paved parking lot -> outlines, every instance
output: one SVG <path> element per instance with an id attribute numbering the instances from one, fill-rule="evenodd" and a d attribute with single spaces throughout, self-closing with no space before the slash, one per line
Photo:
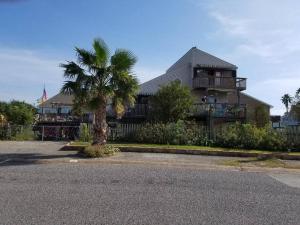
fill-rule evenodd
<path id="1" fill-rule="evenodd" d="M 103 224 L 107 225 L 114 224 L 139 224 L 143 225 L 160 224 L 182 225 L 187 224 L 261 224 L 298 225 L 300 220 L 299 214 L 300 202 L 300 172 L 284 173 L 280 171 L 248 172 L 216 167 L 211 167 L 224 157 L 214 157 L 183 155 L 136 153 L 121 153 L 116 156 L 104 159 L 83 161 L 79 160 L 75 163 L 56 161 L 58 159 L 76 159 L 76 153 L 58 151 L 64 143 L 50 142 L 0 142 L 0 195 L 0 224 L 10 225 L 29 224 Z M 33 161 L 21 162 L 3 162 L 4 158 L 26 156 L 30 159 L 48 159 L 53 163 L 37 164 Z"/>
<path id="2" fill-rule="evenodd" d="M 15 141 L 0 141 L 0 163 L 6 160 L 13 159 L 31 159 L 35 161 L 41 159 L 49 159 L 47 160 L 56 159 L 61 159 L 69 157 L 76 157 L 77 152 L 73 151 L 60 151 L 61 147 L 62 147 L 67 143 L 63 142 L 52 142 L 30 141 L 21 142 Z"/>
<path id="3" fill-rule="evenodd" d="M 0 224 L 10 225 L 29 224 L 45 225 L 52 224 L 121 224 L 136 224 L 147 225 L 168 224 L 172 225 L 197 224 L 222 224 L 226 225 L 257 224 L 298 225 L 300 220 L 299 214 L 300 202 L 300 189 L 284 184 L 264 173 L 243 172 L 235 171 L 224 171 L 183 168 L 134 164 L 70 164 L 40 164 L 18 165 L 7 164 L 0 167 Z"/>

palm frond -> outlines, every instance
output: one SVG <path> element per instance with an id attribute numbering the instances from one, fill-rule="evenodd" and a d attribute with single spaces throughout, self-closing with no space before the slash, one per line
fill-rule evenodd
<path id="1" fill-rule="evenodd" d="M 116 53 L 111 57 L 111 65 L 116 69 L 114 70 L 123 71 L 130 71 L 136 62 L 137 60 L 136 56 L 131 52 L 127 50 L 123 49 L 118 49 L 114 52 Z"/>
<path id="2" fill-rule="evenodd" d="M 118 119 L 123 118 L 121 117 L 125 114 L 126 106 L 124 103 L 123 99 L 118 97 L 114 97 L 112 102 L 112 106 L 117 118 Z"/>
<path id="3" fill-rule="evenodd" d="M 93 52 L 83 49 L 75 47 L 75 51 L 77 52 L 78 62 L 82 65 L 88 68 L 89 68 L 94 65 L 96 64 L 96 56 Z"/>
<path id="4" fill-rule="evenodd" d="M 94 39 L 93 46 L 95 52 L 96 60 L 98 66 L 105 67 L 107 65 L 108 59 L 110 55 L 109 49 L 105 42 L 102 39 L 98 38 L 96 39 Z"/>
<path id="5" fill-rule="evenodd" d="M 78 76 L 80 76 L 84 74 L 84 70 L 78 65 L 74 62 L 73 61 L 69 61 L 65 64 L 60 64 L 60 67 L 64 68 L 64 77 L 70 79 L 74 79 Z"/>
<path id="6" fill-rule="evenodd" d="M 60 92 L 64 94 L 73 94 L 77 92 L 79 87 L 77 82 L 73 81 L 66 81 L 63 85 Z"/>

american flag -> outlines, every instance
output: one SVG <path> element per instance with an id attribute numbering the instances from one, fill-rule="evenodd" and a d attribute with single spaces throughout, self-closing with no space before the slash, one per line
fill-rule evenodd
<path id="1" fill-rule="evenodd" d="M 47 94 L 44 86 L 43 94 L 41 100 L 42 104 L 43 103 L 47 100 Z"/>
<path id="2" fill-rule="evenodd" d="M 43 104 L 46 100 L 47 102 L 47 93 L 45 88 L 44 86 L 43 93 L 42 97 L 37 100 L 38 102 L 38 104 Z"/>

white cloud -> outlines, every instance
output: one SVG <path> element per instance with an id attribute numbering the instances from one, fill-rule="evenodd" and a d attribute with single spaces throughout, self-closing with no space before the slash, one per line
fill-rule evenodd
<path id="1" fill-rule="evenodd" d="M 241 0 L 231 0 L 223 1 L 217 0 L 203 1 L 189 0 L 200 7 L 204 7 L 215 24 L 217 28 L 211 35 L 211 38 L 233 47 L 226 53 L 222 53 L 229 59 L 234 61 L 248 78 L 249 84 L 246 92 L 273 105 L 272 113 L 284 112 L 284 107 L 280 100 L 281 96 L 285 93 L 289 93 L 293 95 L 296 89 L 300 87 L 300 73 L 297 65 L 300 60 L 300 2 L 296 0 L 289 0 L 285 1 L 277 0 L 253 0 L 249 1 Z"/>
<path id="2" fill-rule="evenodd" d="M 13 99 L 24 100 L 30 103 L 36 103 L 36 100 L 41 97 L 44 85 L 45 83 L 48 97 L 55 95 L 61 87 L 63 82 L 63 72 L 59 65 L 61 63 L 66 61 L 67 57 L 62 57 L 45 55 L 45 52 L 26 49 L 6 48 L 0 46 L 0 87 L 1 85 L 0 94 L 0 101 L 8 101 Z M 147 67 L 137 65 L 134 70 L 134 72 L 138 77 L 140 83 L 144 82 L 162 74 L 164 70 L 153 70 Z"/>
<path id="3" fill-rule="evenodd" d="M 42 95 L 42 90 L 45 83 L 47 91 L 50 96 L 56 93 L 59 89 L 63 82 L 62 71 L 59 67 L 59 63 L 63 62 L 63 59 L 55 59 L 49 56 L 44 56 L 39 52 L 31 50 L 0 47 L 0 83 L 1 87 L 0 92 L 0 100 L 4 100 L 6 101 L 14 99 L 23 100 L 33 103 Z"/>
<path id="4" fill-rule="evenodd" d="M 265 101 L 274 106 L 271 110 L 273 114 L 282 115 L 285 111 L 284 105 L 282 104 L 280 99 L 284 94 L 289 93 L 293 96 L 300 85 L 300 77 L 296 77 L 292 78 L 279 78 L 269 79 L 259 82 L 255 83 L 255 84 L 248 88 L 247 92 L 251 94 L 252 95 L 254 95 L 260 99 Z"/>

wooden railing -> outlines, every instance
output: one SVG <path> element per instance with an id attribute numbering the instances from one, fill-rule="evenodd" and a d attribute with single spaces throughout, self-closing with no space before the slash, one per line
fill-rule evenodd
<path id="1" fill-rule="evenodd" d="M 231 104 L 223 103 L 216 103 L 212 104 L 206 103 L 201 103 L 197 104 L 194 104 L 190 112 L 190 116 L 209 116 L 210 111 L 212 113 L 211 115 L 215 117 L 236 118 L 245 118 L 246 114 L 246 105 Z M 149 112 L 149 108 L 148 104 L 135 104 L 134 107 L 128 109 L 126 113 L 124 114 L 123 118 L 146 118 Z M 114 113 L 110 110 L 108 110 L 107 115 L 110 116 L 115 116 Z"/>
<path id="2" fill-rule="evenodd" d="M 123 116 L 123 118 L 142 118 L 147 116 L 148 115 L 148 111 L 149 107 L 148 104 L 136 104 L 132 107 L 130 107 L 128 108 Z M 111 105 L 108 105 L 107 108 L 107 116 L 111 117 L 115 117 L 116 116 L 114 110 L 113 110 Z"/>
<path id="3" fill-rule="evenodd" d="M 245 118 L 246 116 L 246 105 L 242 104 L 238 104 L 218 103 L 211 103 L 213 104 L 207 103 L 201 103 L 197 104 L 194 104 L 194 106 L 191 112 L 192 116 L 208 116 L 210 115 L 214 117 L 221 118 Z"/>
<path id="4" fill-rule="evenodd" d="M 201 76 L 193 78 L 193 88 L 206 88 L 225 89 L 234 89 L 245 90 L 246 88 L 246 78 L 225 77 L 216 77 L 204 76 Z"/>
<path id="5" fill-rule="evenodd" d="M 46 114 L 39 114 L 37 120 L 37 122 L 82 122 L 87 123 L 91 121 L 89 121 L 89 117 L 87 114 L 80 117 L 71 115 L 69 114 L 63 114 L 50 113 Z"/>
<path id="6" fill-rule="evenodd" d="M 209 116 L 209 113 L 213 113 L 211 115 L 215 117 L 243 118 L 246 116 L 246 106 L 244 105 L 221 103 L 208 104 L 210 103 L 201 103 L 197 104 L 194 104 L 190 113 L 191 116 Z M 45 114 L 39 116 L 39 122 L 69 122 L 67 121 L 88 122 L 88 116 L 80 118 L 76 117 L 66 114 Z M 149 111 L 149 104 L 136 104 L 132 107 L 128 108 L 122 118 L 147 118 Z M 114 117 L 116 116 L 110 104 L 107 107 L 107 117 Z"/>

